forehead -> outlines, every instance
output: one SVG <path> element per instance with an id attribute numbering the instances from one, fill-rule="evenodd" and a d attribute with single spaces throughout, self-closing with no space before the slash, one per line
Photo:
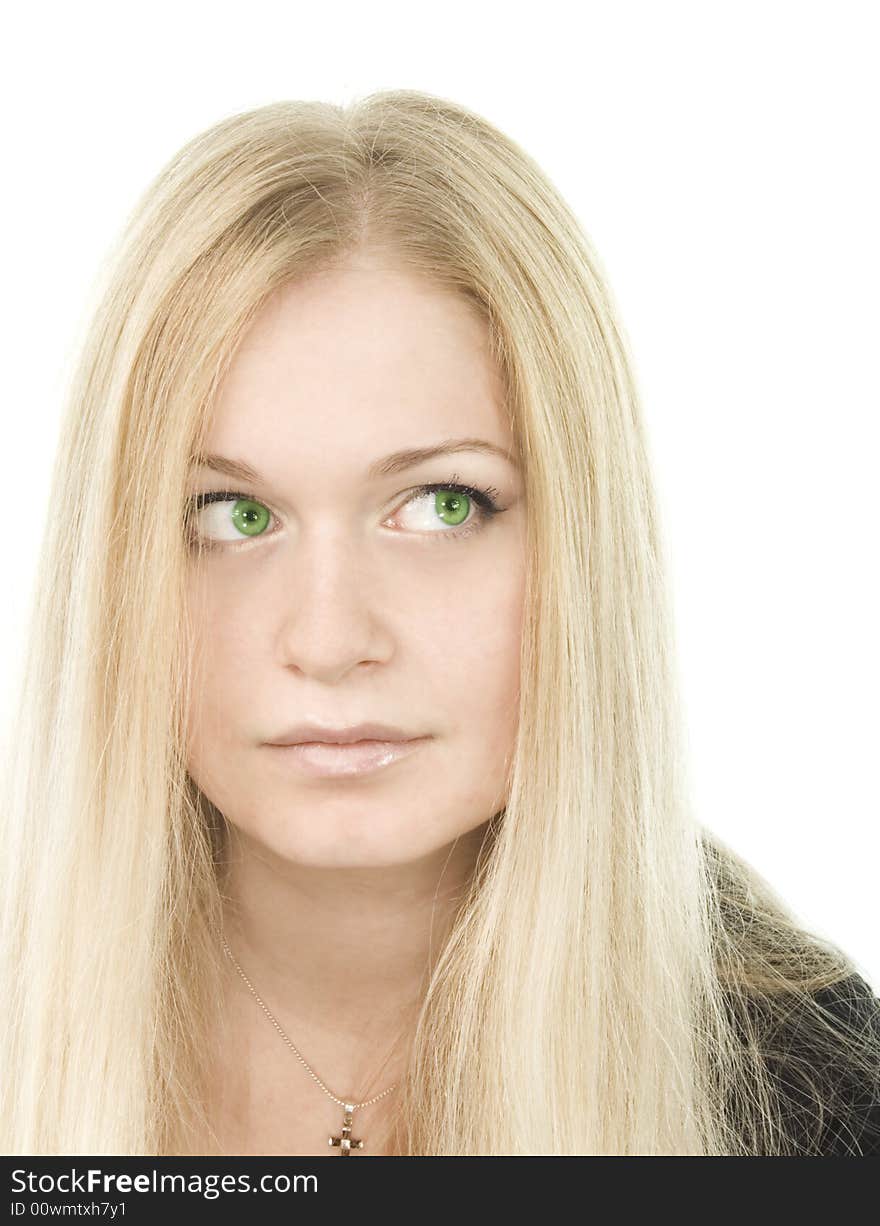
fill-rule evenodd
<path id="1" fill-rule="evenodd" d="M 489 352 L 488 327 L 469 300 L 395 266 L 364 264 L 324 271 L 284 286 L 267 300 L 238 348 L 215 401 L 204 452 L 246 457 L 262 472 L 281 456 L 297 457 L 297 470 L 310 463 L 326 465 L 332 457 L 363 470 L 371 457 L 384 456 L 399 449 L 429 446 L 451 438 L 478 438 L 511 454 L 515 450 L 504 401 L 503 380 Z"/>

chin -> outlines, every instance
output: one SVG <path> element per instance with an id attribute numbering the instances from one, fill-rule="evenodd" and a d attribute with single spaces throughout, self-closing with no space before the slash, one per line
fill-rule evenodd
<path id="1" fill-rule="evenodd" d="M 451 834 L 448 840 L 425 840 L 412 837 L 415 833 L 409 821 L 401 817 L 399 821 L 371 821 L 368 813 L 362 807 L 354 823 L 349 815 L 337 822 L 325 814 L 320 816 L 320 825 L 316 824 L 317 819 L 304 823 L 300 819 L 289 825 L 280 822 L 270 830 L 254 830 L 247 833 L 252 841 L 281 860 L 304 867 L 319 869 L 365 868 L 393 868 L 412 863 L 439 851 L 457 836 Z"/>

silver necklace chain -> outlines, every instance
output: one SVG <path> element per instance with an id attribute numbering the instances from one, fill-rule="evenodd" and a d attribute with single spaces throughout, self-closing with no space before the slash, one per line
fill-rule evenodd
<path id="1" fill-rule="evenodd" d="M 339 1105 L 348 1110 L 352 1110 L 364 1107 L 373 1103 L 391 1093 L 396 1087 L 397 1082 L 381 1093 L 361 1103 L 351 1103 L 338 1097 L 331 1092 L 311 1068 L 286 1034 L 274 1016 L 257 993 L 250 981 L 236 959 L 228 945 L 225 938 L 221 932 L 220 936 L 225 951 L 243 980 L 261 1008 L 272 1023 L 284 1041 L 297 1057 L 310 1075 L 325 1093 Z"/>

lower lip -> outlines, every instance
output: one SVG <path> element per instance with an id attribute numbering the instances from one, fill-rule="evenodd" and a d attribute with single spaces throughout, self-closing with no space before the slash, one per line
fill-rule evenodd
<path id="1" fill-rule="evenodd" d="M 273 745 L 267 746 L 304 775 L 321 777 L 337 777 L 356 776 L 372 772 L 387 766 L 409 755 L 428 738 L 420 738 L 404 741 L 388 741 L 366 740 L 344 744 L 310 742 L 287 746 Z"/>

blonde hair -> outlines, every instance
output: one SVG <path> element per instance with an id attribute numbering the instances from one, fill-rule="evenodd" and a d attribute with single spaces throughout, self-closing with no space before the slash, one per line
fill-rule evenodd
<path id="1" fill-rule="evenodd" d="M 218 861 L 225 821 L 187 775 L 183 724 L 189 698 L 185 590 L 188 560 L 180 518 L 188 460 L 200 450 L 218 386 L 244 333 L 268 294 L 290 280 L 377 249 L 466 298 L 486 321 L 525 469 L 529 546 L 518 730 L 506 806 L 497 815 L 424 996 L 398 1101 L 405 1151 L 414 1154 L 734 1154 L 795 1152 L 779 1098 L 779 1026 L 797 1014 L 833 1069 L 876 1070 L 880 1043 L 832 1023 L 814 994 L 856 973 L 843 951 L 802 929 L 761 877 L 690 814 L 663 552 L 643 426 L 624 335 L 597 259 L 571 211 L 531 158 L 485 120 L 454 103 L 412 90 L 382 91 L 346 106 L 287 100 L 227 118 L 188 142 L 144 193 L 118 242 L 72 384 L 58 448 L 3 793 L 2 988 L 2 1150 L 9 1153 L 182 1154 L 203 1125 L 204 1033 L 220 996 Z M 834 1089 L 799 1070 L 814 1092 L 806 1146 L 816 1146 Z"/>

